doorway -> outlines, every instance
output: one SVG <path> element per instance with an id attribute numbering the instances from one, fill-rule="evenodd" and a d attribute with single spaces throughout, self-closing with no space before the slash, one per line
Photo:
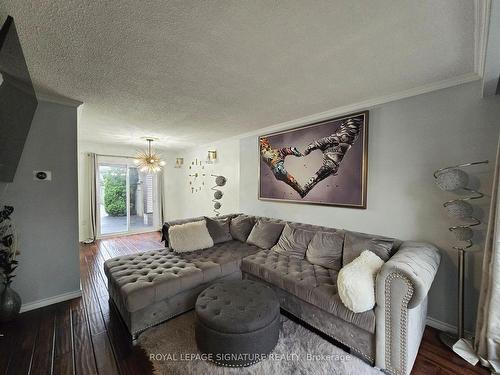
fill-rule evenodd
<path id="1" fill-rule="evenodd" d="M 97 205 L 97 217 L 98 237 L 102 237 L 114 235 L 140 233 L 155 231 L 159 229 L 160 223 L 158 192 L 158 175 L 139 171 L 131 158 L 107 156 L 98 156 L 96 177 Z"/>

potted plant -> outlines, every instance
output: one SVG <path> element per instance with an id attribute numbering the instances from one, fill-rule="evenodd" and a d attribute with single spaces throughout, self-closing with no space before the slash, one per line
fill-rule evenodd
<path id="1" fill-rule="evenodd" d="M 0 279 L 1 283 L 0 290 L 0 321 L 4 322 L 12 319 L 18 315 L 21 305 L 21 298 L 10 286 L 14 277 L 14 272 L 17 267 L 17 260 L 15 259 L 18 254 L 17 247 L 17 240 L 15 228 L 10 216 L 13 211 L 13 207 L 9 206 L 4 206 L 0 211 Z"/>

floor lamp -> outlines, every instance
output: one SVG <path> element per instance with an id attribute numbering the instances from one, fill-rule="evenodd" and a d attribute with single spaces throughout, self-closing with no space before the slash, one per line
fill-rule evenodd
<path id="1" fill-rule="evenodd" d="M 216 217 L 220 216 L 220 211 L 218 210 L 222 207 L 222 203 L 220 201 L 223 196 L 223 192 L 218 188 L 225 186 L 227 181 L 227 180 L 224 176 L 218 175 L 213 175 L 213 174 L 210 176 L 215 177 L 215 184 L 217 184 L 210 189 L 215 191 L 214 192 L 214 199 L 212 199 L 212 202 L 214 202 L 213 209 L 214 212 Z"/>
<path id="2" fill-rule="evenodd" d="M 453 234 L 457 243 L 453 247 L 458 253 L 458 269 L 459 273 L 458 284 L 458 314 L 457 335 L 454 335 L 442 332 L 439 337 L 443 343 L 454 350 L 460 356 L 475 366 L 479 359 L 473 350 L 472 345 L 465 337 L 464 332 L 464 289 L 465 257 L 472 245 L 473 232 L 472 227 L 479 225 L 481 221 L 473 216 L 473 207 L 469 202 L 473 200 L 482 198 L 484 195 L 480 192 L 467 187 L 469 180 L 469 175 L 460 168 L 489 163 L 487 161 L 472 162 L 449 167 L 442 168 L 434 172 L 434 176 L 436 184 L 441 190 L 458 193 L 465 193 L 465 195 L 460 195 L 456 198 L 448 201 L 443 204 L 450 218 L 460 221 L 460 224 L 452 226 L 449 229 Z"/>

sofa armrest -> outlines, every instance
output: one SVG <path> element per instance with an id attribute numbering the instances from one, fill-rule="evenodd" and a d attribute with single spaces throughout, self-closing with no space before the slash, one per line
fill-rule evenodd
<path id="1" fill-rule="evenodd" d="M 400 247 L 398 252 L 386 262 L 377 276 L 376 285 L 376 366 L 392 374 L 401 375 L 410 373 L 418 351 L 425 325 L 427 310 L 427 295 L 438 269 L 440 261 L 440 255 L 438 249 L 429 244 L 410 242 L 404 242 Z"/>
<path id="2" fill-rule="evenodd" d="M 377 288 L 384 287 L 383 281 L 391 274 L 399 273 L 407 277 L 411 283 L 414 289 L 413 294 L 408 304 L 408 308 L 413 308 L 419 305 L 427 295 L 438 269 L 441 257 L 438 249 L 431 244 L 412 242 L 403 242 L 399 249 L 383 266 L 377 278 Z"/>

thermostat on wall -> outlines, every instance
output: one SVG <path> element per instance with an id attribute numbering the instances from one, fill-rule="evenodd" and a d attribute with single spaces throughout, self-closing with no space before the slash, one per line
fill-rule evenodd
<path id="1" fill-rule="evenodd" d="M 33 179 L 37 181 L 51 181 L 52 177 L 52 175 L 51 171 L 33 171 Z"/>

